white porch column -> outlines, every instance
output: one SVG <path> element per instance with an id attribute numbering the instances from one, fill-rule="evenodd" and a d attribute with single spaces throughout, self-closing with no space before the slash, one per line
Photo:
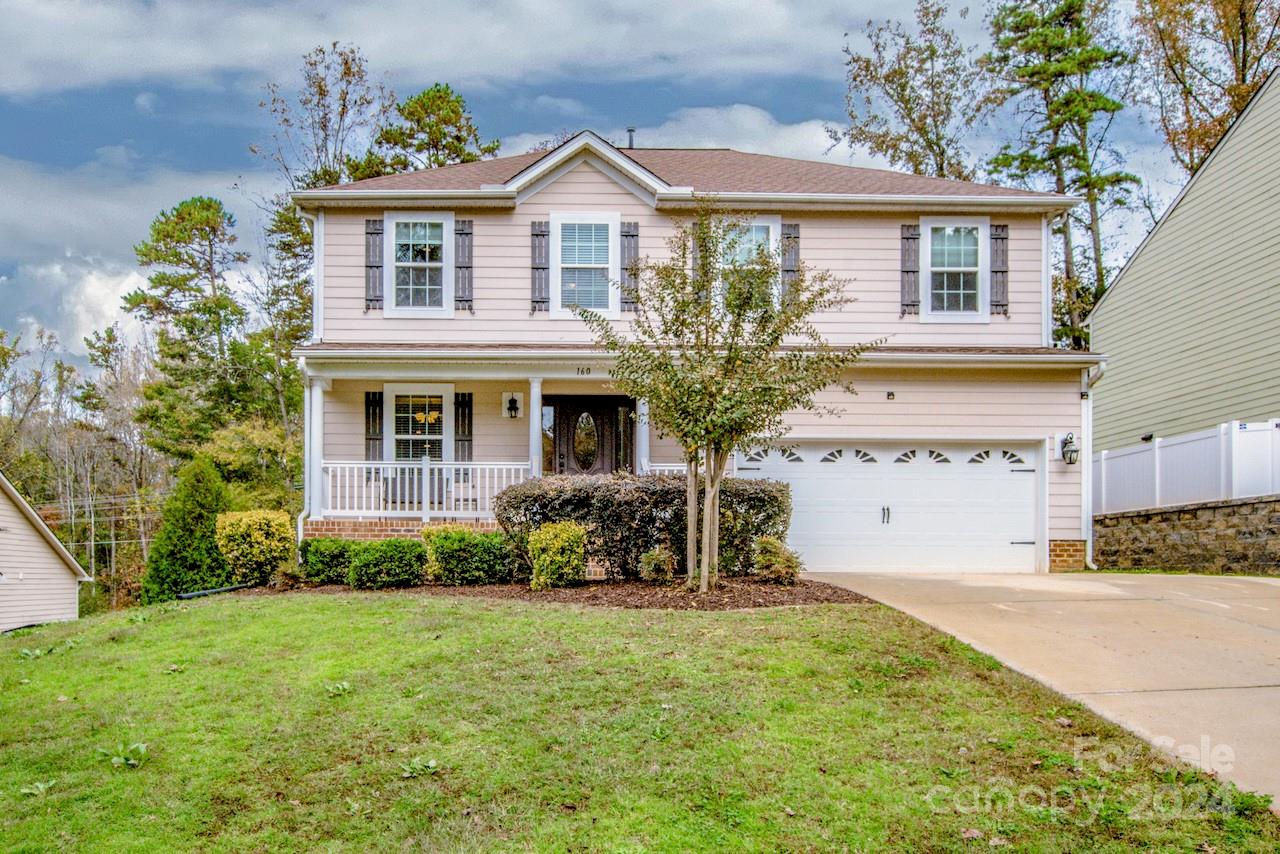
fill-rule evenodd
<path id="1" fill-rule="evenodd" d="M 542 431 L 541 427 L 542 411 L 542 377 L 530 377 L 529 382 L 529 391 L 527 405 L 527 409 L 529 420 L 529 459 L 531 476 L 539 478 L 542 474 Z"/>
<path id="2" fill-rule="evenodd" d="M 637 401 L 636 420 L 636 438 L 635 445 L 636 469 L 638 474 L 647 474 L 650 467 L 650 436 L 649 407 L 647 400 L 641 399 Z"/>
<path id="3" fill-rule="evenodd" d="M 308 475 L 311 485 L 309 492 L 310 503 L 309 514 L 312 518 L 322 518 L 325 494 L 322 465 L 324 438 L 324 414 L 325 392 L 329 385 L 329 380 L 313 376 L 309 381 L 310 413 L 310 429 L 306 443 L 306 456 L 308 463 Z"/>

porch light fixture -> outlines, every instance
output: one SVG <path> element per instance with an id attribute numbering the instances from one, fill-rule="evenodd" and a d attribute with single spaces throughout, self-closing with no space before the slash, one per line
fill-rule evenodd
<path id="1" fill-rule="evenodd" d="M 507 398 L 506 412 L 507 416 L 512 419 L 519 418 L 520 406 L 518 399 L 513 395 Z"/>
<path id="2" fill-rule="evenodd" d="M 1063 461 L 1070 466 L 1078 463 L 1079 459 L 1080 450 L 1075 441 L 1074 433 L 1068 433 L 1063 440 L 1061 447 L 1061 453 Z"/>

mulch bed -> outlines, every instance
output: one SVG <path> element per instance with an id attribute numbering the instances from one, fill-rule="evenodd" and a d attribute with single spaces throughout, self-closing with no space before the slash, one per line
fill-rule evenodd
<path id="1" fill-rule="evenodd" d="M 510 584 L 457 587 L 430 585 L 407 589 L 407 593 L 475 597 L 479 598 L 575 604 L 598 607 L 716 611 L 769 607 L 827 604 L 865 604 L 873 601 L 852 591 L 821 582 L 802 580 L 793 586 L 776 585 L 745 579 L 722 579 L 715 589 L 706 594 L 690 593 L 680 585 L 663 586 L 631 581 L 589 583 L 575 587 L 536 592 L 529 589 L 528 584 Z M 340 593 L 350 591 L 346 586 L 327 585 L 309 589 L 313 593 Z M 259 588 L 252 591 L 241 591 L 239 595 L 261 595 L 267 588 Z"/>

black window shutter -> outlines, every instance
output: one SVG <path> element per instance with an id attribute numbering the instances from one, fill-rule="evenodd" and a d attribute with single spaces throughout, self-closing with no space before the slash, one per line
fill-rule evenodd
<path id="1" fill-rule="evenodd" d="M 622 222 L 620 228 L 620 263 L 622 291 L 621 296 L 621 311 L 634 311 L 636 307 L 634 290 L 637 286 L 637 280 L 635 266 L 639 256 L 639 224 L 635 222 Z"/>
<path id="2" fill-rule="evenodd" d="M 990 314 L 1009 317 L 1008 275 L 1008 225 L 990 225 L 991 256 L 990 261 L 991 280 L 990 293 Z"/>
<path id="3" fill-rule="evenodd" d="M 365 391 L 365 460 L 374 461 L 383 459 L 383 427 L 384 393 L 380 391 Z"/>
<path id="4" fill-rule="evenodd" d="M 920 228 L 919 224 L 903 224 L 901 228 L 901 294 L 900 317 L 910 314 L 918 315 L 920 311 L 920 261 L 919 256 Z"/>
<path id="5" fill-rule="evenodd" d="M 548 221 L 533 221 L 531 225 L 531 313 L 542 311 L 549 311 L 550 288 L 549 257 L 549 241 L 550 229 Z"/>
<path id="6" fill-rule="evenodd" d="M 367 219 L 365 223 L 365 311 L 383 308 L 383 219 Z"/>
<path id="7" fill-rule="evenodd" d="M 473 460 L 473 392 L 454 393 L 454 405 L 455 409 L 454 418 L 454 459 L 459 462 L 469 462 Z"/>
<path id="8" fill-rule="evenodd" d="M 780 296 L 785 299 L 789 286 L 798 274 L 800 257 L 800 225 L 796 223 L 783 223 L 780 243 L 781 265 L 781 283 Z"/>
<path id="9" fill-rule="evenodd" d="M 457 220 L 455 224 L 455 244 L 454 263 L 455 281 L 454 286 L 455 310 L 466 310 L 474 315 L 473 298 L 473 220 Z"/>

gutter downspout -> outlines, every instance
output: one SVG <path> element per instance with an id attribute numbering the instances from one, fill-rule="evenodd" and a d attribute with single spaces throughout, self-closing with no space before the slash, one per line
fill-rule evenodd
<path id="1" fill-rule="evenodd" d="M 1087 509 L 1085 547 L 1085 565 L 1088 570 L 1097 571 L 1098 567 L 1093 560 L 1094 541 L 1093 514 L 1092 460 L 1093 452 L 1093 402 L 1091 390 L 1096 383 L 1101 380 L 1106 370 L 1106 363 L 1102 362 L 1094 369 L 1087 369 L 1082 372 L 1082 435 L 1083 453 L 1085 469 L 1082 473 L 1082 489 L 1084 502 Z"/>

